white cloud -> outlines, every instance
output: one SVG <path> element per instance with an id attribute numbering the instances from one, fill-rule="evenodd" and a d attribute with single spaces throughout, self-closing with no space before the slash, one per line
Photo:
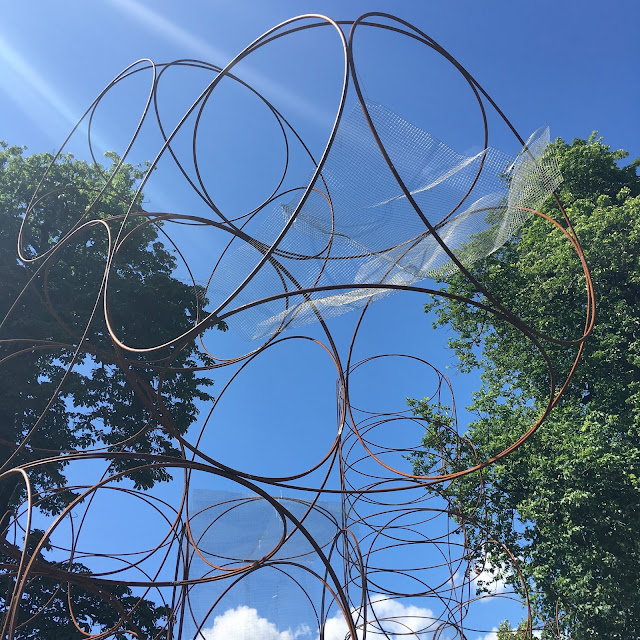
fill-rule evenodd
<path id="1" fill-rule="evenodd" d="M 472 570 L 472 578 L 477 592 L 481 585 L 483 589 L 482 594 L 486 594 L 485 588 L 489 590 L 489 594 L 496 595 L 503 593 L 507 590 L 507 585 L 505 579 L 496 579 L 493 572 L 494 568 L 488 556 L 483 563 L 478 563 Z M 486 640 L 493 640 L 493 636 L 487 635 Z M 481 640 L 485 640 L 483 637 Z"/>
<path id="2" fill-rule="evenodd" d="M 374 595 L 371 599 L 371 604 L 367 612 L 367 620 L 368 632 L 380 638 L 380 627 L 394 640 L 425 640 L 432 637 L 436 622 L 432 610 L 412 605 L 404 605 L 400 601 L 387 598 L 381 595 Z M 348 627 L 343 615 L 339 613 L 326 620 L 324 640 L 343 640 L 348 632 Z M 357 626 L 362 627 L 363 621 L 358 609 L 352 611 L 352 616 Z"/>
<path id="3" fill-rule="evenodd" d="M 301 625 L 295 630 L 288 629 L 281 632 L 275 625 L 267 619 L 259 616 L 256 609 L 245 606 L 240 606 L 226 611 L 221 616 L 215 616 L 213 626 L 202 630 L 202 634 L 206 640 L 296 640 L 305 636 L 309 637 L 311 630 L 307 625 Z"/>
<path id="4" fill-rule="evenodd" d="M 376 637 L 380 637 L 380 627 L 386 632 L 391 640 L 431 640 L 437 623 L 434 619 L 433 612 L 429 609 L 412 605 L 405 605 L 396 600 L 389 599 L 381 595 L 373 595 L 367 611 L 367 621 L 368 631 Z M 312 640 L 311 629 L 306 623 L 294 629 L 280 630 L 274 623 L 259 615 L 256 609 L 244 605 L 226 611 L 221 615 L 214 617 L 213 626 L 201 630 L 205 640 Z M 348 626 L 341 613 L 337 613 L 326 621 L 325 627 L 324 640 L 344 640 L 348 632 Z M 356 624 L 361 630 L 363 622 L 359 609 L 354 609 L 351 613 Z M 315 640 L 320 637 L 316 633 Z"/>
<path id="5" fill-rule="evenodd" d="M 497 640 L 497 633 L 498 629 L 497 627 L 493 627 L 492 631 L 482 636 L 478 636 L 478 640 Z"/>
<path id="6" fill-rule="evenodd" d="M 308 625 L 304 624 L 298 626 L 293 634 L 295 639 L 300 638 L 298 637 L 306 636 L 310 635 L 311 631 L 311 629 Z"/>

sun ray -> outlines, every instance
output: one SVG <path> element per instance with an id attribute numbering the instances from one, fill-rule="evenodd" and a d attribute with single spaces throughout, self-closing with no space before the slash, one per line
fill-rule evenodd
<path id="1" fill-rule="evenodd" d="M 142 27 L 155 32 L 163 38 L 171 41 L 185 50 L 191 52 L 202 60 L 222 66 L 232 59 L 232 55 L 222 49 L 213 46 L 187 30 L 173 23 L 156 11 L 136 0 L 108 0 L 113 6 L 138 22 Z M 242 68 L 242 79 L 274 101 L 275 105 L 289 113 L 293 111 L 321 125 L 330 125 L 335 115 L 330 109 L 321 107 L 287 87 L 257 71 L 245 63 Z"/>
<path id="2" fill-rule="evenodd" d="M 0 76 L 0 89 L 46 132 L 50 131 L 51 117 L 47 117 L 47 113 L 53 111 L 57 117 L 61 119 L 66 126 L 73 126 L 77 120 L 77 111 L 63 95 L 49 82 L 0 34 L 0 62 L 3 68 L 3 72 Z M 60 134 L 55 134 L 57 140 Z"/>

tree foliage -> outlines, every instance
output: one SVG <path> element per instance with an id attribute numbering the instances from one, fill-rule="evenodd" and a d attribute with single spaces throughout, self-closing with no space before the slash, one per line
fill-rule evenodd
<path id="1" fill-rule="evenodd" d="M 561 627 L 575 639 L 640 637 L 640 537 L 640 329 L 640 178 L 636 175 L 640 159 L 621 167 L 626 151 L 613 151 L 593 134 L 588 140 L 554 141 L 548 151 L 557 157 L 564 179 L 559 195 L 583 247 L 595 286 L 597 319 L 578 369 L 561 400 L 533 437 L 509 456 L 484 470 L 484 500 L 482 510 L 476 509 L 478 478 L 466 477 L 446 487 L 448 498 L 456 500 L 462 513 L 474 514 L 469 521 L 472 544 L 488 537 L 502 541 L 517 557 L 530 589 L 537 616 L 554 620 L 558 606 Z M 437 314 L 436 325 L 452 327 L 456 335 L 450 341 L 464 371 L 481 370 L 482 388 L 475 394 L 472 409 L 477 415 L 466 434 L 474 444 L 478 458 L 485 461 L 518 439 L 541 413 L 549 398 L 549 371 L 534 344 L 511 326 L 480 309 L 452 300 L 436 299 L 426 307 Z M 510 310 L 539 331 L 561 338 L 580 337 L 585 322 L 585 281 L 571 244 L 545 220 L 534 216 L 514 240 L 472 270 L 477 279 Z M 576 350 L 544 343 L 558 371 L 568 372 Z M 447 292 L 480 299 L 473 286 L 459 274 L 447 281 Z M 491 563 L 504 578 L 508 561 L 492 550 Z M 449 469 L 465 468 L 472 462 L 464 448 Z M 414 457 L 414 470 L 423 472 L 432 462 L 426 455 Z M 557 207 L 550 199 L 542 211 L 560 221 Z"/>
<path id="2" fill-rule="evenodd" d="M 177 260 L 161 241 L 159 225 L 145 217 L 135 187 L 144 171 L 120 162 L 116 154 L 109 154 L 111 168 L 74 159 L 70 154 L 53 161 L 51 154 L 26 155 L 21 147 L 0 147 L 0 394 L 0 463 L 5 471 L 39 459 L 50 458 L 50 463 L 30 470 L 29 479 L 41 511 L 56 516 L 76 495 L 66 488 L 64 453 L 102 445 L 109 453 L 129 452 L 132 456 L 112 459 L 111 472 L 124 472 L 137 489 L 146 489 L 171 477 L 161 466 L 135 471 L 137 454 L 181 455 L 174 436 L 185 432 L 197 415 L 197 401 L 210 399 L 210 380 L 197 374 L 193 369 L 212 362 L 192 341 L 151 357 L 121 351 L 111 339 L 99 301 L 108 258 L 117 238 L 119 243 L 109 273 L 109 318 L 118 338 L 135 347 L 149 347 L 174 338 L 195 324 L 202 292 L 172 276 Z M 97 594 L 82 577 L 88 570 L 77 562 L 55 564 L 57 579 L 41 574 L 54 564 L 41 556 L 23 597 L 16 638 L 82 638 L 69 616 L 67 599 L 74 603 L 81 628 L 88 629 L 120 629 L 116 637 L 131 637 L 124 628 L 137 630 L 141 637 L 157 637 L 168 610 L 142 599 L 128 622 L 120 624 L 118 610 L 128 611 L 138 600 L 125 585 Z M 0 516 L 3 524 L 2 581 L 9 591 L 13 589 L 17 547 L 8 538 L 12 513 L 25 498 L 25 484 L 15 472 L 0 480 Z M 22 248 L 26 258 L 41 256 L 40 260 L 24 264 L 17 256 L 17 238 L 26 213 Z M 70 571 L 69 583 L 61 578 Z"/>
<path id="3" fill-rule="evenodd" d="M 496 636 L 497 640 L 526 640 L 530 635 L 527 629 L 526 621 L 521 622 L 515 630 L 507 620 L 503 620 L 498 627 Z"/>

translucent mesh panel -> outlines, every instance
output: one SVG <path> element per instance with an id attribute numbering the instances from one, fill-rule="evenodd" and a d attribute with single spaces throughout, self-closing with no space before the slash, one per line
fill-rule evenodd
<path id="1" fill-rule="evenodd" d="M 288 299 L 264 303 L 230 318 L 230 324 L 249 340 L 264 336 L 281 328 L 298 326 L 351 311 L 393 292 L 360 288 L 361 284 L 409 285 L 428 278 L 443 280 L 458 268 L 432 234 L 402 191 L 380 151 L 361 108 L 357 107 L 341 124 L 321 177 L 272 257 L 232 304 L 236 307 L 287 291 L 343 284 L 345 290 L 292 295 Z M 562 180 L 556 161 L 543 155 L 550 138 L 547 127 L 536 131 L 516 159 L 491 147 L 472 157 L 460 155 L 440 141 L 379 104 L 366 104 L 383 146 L 423 215 L 435 228 L 439 237 L 465 267 L 499 249 L 521 226 L 530 215 Z M 222 300 L 245 278 L 293 215 L 301 195 L 288 202 L 275 205 L 253 237 L 252 244 L 243 244 L 224 261 L 213 286 L 212 300 Z"/>
<path id="2" fill-rule="evenodd" d="M 283 520 L 271 504 L 260 497 L 223 491 L 195 490 L 190 493 L 190 528 L 192 536 L 188 553 L 190 561 L 189 574 L 190 579 L 218 578 L 214 581 L 194 585 L 189 592 L 189 614 L 185 619 L 182 637 L 203 640 L 252 640 L 256 638 L 268 640 L 312 640 L 317 634 L 317 625 L 313 630 L 309 625 L 316 617 L 310 603 L 322 602 L 322 584 L 311 572 L 323 575 L 324 569 L 315 550 L 306 538 L 285 515 L 287 533 L 294 532 L 274 554 L 283 534 Z M 276 499 L 285 511 L 303 522 L 306 529 L 325 554 L 329 555 L 333 542 L 341 528 L 342 506 L 340 502 L 319 501 L 313 505 L 307 501 L 286 497 Z M 252 570 L 233 575 L 232 569 L 248 565 Z M 337 571 L 341 561 L 340 554 L 333 554 Z"/>

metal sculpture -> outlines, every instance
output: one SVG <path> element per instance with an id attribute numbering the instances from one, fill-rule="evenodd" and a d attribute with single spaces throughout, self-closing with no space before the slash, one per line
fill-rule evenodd
<path id="1" fill-rule="evenodd" d="M 2 567 L 8 586 L 2 637 L 19 637 L 26 622 L 19 614 L 27 584 L 44 576 L 58 585 L 35 617 L 60 602 L 74 615 L 73 588 L 96 594 L 115 612 L 113 627 L 101 634 L 78 619 L 79 638 L 148 637 L 131 623 L 132 611 L 146 599 L 168 606 L 165 630 L 153 637 L 213 640 L 221 638 L 394 638 L 449 639 L 470 637 L 469 612 L 475 602 L 492 594 L 476 593 L 475 584 L 485 575 L 465 537 L 465 518 L 433 488 L 467 474 L 478 474 L 478 502 L 482 500 L 482 469 L 524 444 L 551 411 L 572 375 L 593 322 L 593 292 L 582 250 L 565 215 L 566 228 L 536 210 L 561 181 L 557 167 L 544 154 L 546 132 L 540 130 L 525 143 L 483 88 L 452 55 L 421 30 L 391 15 L 371 13 L 347 23 L 320 16 L 294 17 L 263 34 L 224 67 L 192 59 L 157 65 L 147 60 L 132 64 L 109 84 L 83 116 L 92 155 L 91 123 L 112 90 L 132 77 L 149 73 L 151 90 L 127 150 L 104 180 L 104 187 L 78 215 L 74 228 L 59 230 L 56 243 L 38 253 L 27 253 L 22 232 L 17 249 L 33 280 L 44 277 L 63 250 L 90 229 L 111 227 L 103 279 L 91 318 L 101 314 L 128 384 L 136 385 L 136 366 L 143 361 L 165 374 L 184 345 L 199 341 L 210 362 L 197 373 L 228 378 L 200 432 L 183 435 L 174 426 L 162 385 L 135 391 L 154 417 L 154 428 L 168 432 L 181 452 L 179 457 L 117 451 L 117 443 L 33 456 L 26 462 L 11 454 L 4 465 L 2 479 L 17 473 L 29 492 L 25 503 L 2 520 L 11 561 Z M 355 349 L 363 320 L 374 301 L 391 294 L 451 295 L 424 285 L 424 279 L 440 279 L 457 270 L 472 282 L 479 295 L 464 302 L 499 317 L 529 337 L 549 367 L 549 405 L 527 432 L 497 455 L 456 472 L 436 463 L 431 474 L 417 477 L 405 459 L 422 450 L 419 437 L 412 443 L 394 443 L 394 429 L 405 421 L 424 430 L 426 422 L 407 407 L 391 412 L 370 410 L 353 399 L 352 377 L 383 358 L 406 358 L 430 371 L 435 384 L 424 394 L 439 406 L 452 406 L 444 421 L 462 448 L 473 446 L 456 433 L 454 393 L 446 376 L 416 355 L 380 354 L 356 361 Z M 243 371 L 278 345 L 311 342 L 321 348 L 336 368 L 338 413 L 334 439 L 311 468 L 279 477 L 258 475 L 249 468 L 233 468 L 200 445 L 203 431 L 216 429 L 216 407 Z M 170 230 L 177 224 L 216 230 L 228 238 L 217 255 L 200 257 L 209 265 L 209 281 L 192 283 L 194 296 L 206 304 L 187 330 L 156 344 L 133 345 L 113 321 L 110 275 L 130 236 L 146 226 L 160 224 L 170 247 Z M 484 150 L 465 158 L 384 107 L 365 99 L 359 82 L 354 36 L 363 30 L 391 32 L 419 43 L 448 60 L 475 96 L 484 126 Z M 571 242 L 582 264 L 587 285 L 585 333 L 571 340 L 543 335 L 517 317 L 470 273 L 470 264 L 501 247 L 530 216 L 543 216 Z M 207 148 L 203 159 L 198 134 L 207 107 L 223 83 L 234 83 L 262 102 L 281 132 L 288 157 L 273 192 L 254 209 L 229 216 L 208 190 L 202 169 L 216 148 Z M 342 87 L 334 122 L 321 154 L 316 158 L 285 116 L 236 72 L 237 64 L 260 49 L 293 34 L 320 29 L 333 30 L 343 52 Z M 161 159 L 172 159 L 208 214 L 145 212 L 133 200 L 124 219 L 111 219 L 99 209 L 143 128 L 154 125 L 163 142 L 137 191 L 141 194 Z M 70 487 L 76 495 L 45 527 L 46 533 L 35 540 L 30 533 L 38 506 L 51 497 L 32 493 L 29 478 L 47 465 L 111 463 L 126 458 L 131 466 L 172 472 L 173 502 L 119 482 L 128 472 L 110 470 L 98 481 Z M 136 498 L 135 511 L 148 511 L 165 524 L 151 547 L 120 553 L 86 551 L 77 540 L 96 496 L 113 495 L 112 508 Z M 191 69 L 207 72 L 212 78 L 173 127 L 163 119 L 160 96 L 171 73 Z M 223 322 L 259 344 L 242 355 L 221 357 L 209 340 L 212 326 Z M 515 159 L 490 148 L 487 110 L 494 110 L 521 143 L 522 151 Z M 543 342 L 579 347 L 573 366 L 559 381 Z M 354 310 L 352 336 L 345 350 L 335 343 L 327 318 Z M 72 354 L 67 371 L 81 366 L 97 347 L 81 337 L 66 344 L 46 345 Z M 305 184 L 288 185 L 295 145 L 313 169 Z M 44 348 L 33 336 L 3 340 L 5 361 L 28 349 Z M 226 490 L 195 491 L 192 478 L 195 473 L 222 480 Z M 49 196 L 46 174 L 25 215 L 25 226 L 35 206 Z M 323 340 L 290 332 L 311 322 L 322 328 Z M 33 430 L 12 448 L 23 452 L 42 420 L 35 415 Z M 17 297 L 8 314 L 19 315 L 21 302 L 32 294 L 28 285 Z M 134 599 L 117 600 L 115 587 L 134 588 Z M 58 561 L 43 562 L 39 553 L 53 544 Z M 190 127 L 191 157 L 177 143 Z M 82 561 L 91 571 L 74 572 L 74 561 Z M 45 412 L 63 391 L 57 387 Z M 137 438 L 150 436 L 143 424 Z M 508 591 L 492 597 L 514 597 Z M 59 313 L 50 299 L 49 312 Z"/>

